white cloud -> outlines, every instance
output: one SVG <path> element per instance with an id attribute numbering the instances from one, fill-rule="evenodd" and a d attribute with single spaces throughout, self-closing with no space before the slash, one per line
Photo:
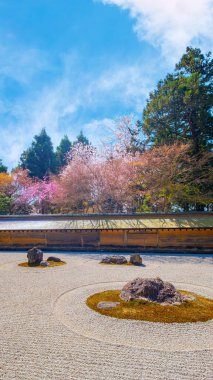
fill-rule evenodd
<path id="1" fill-rule="evenodd" d="M 140 39 L 146 40 L 153 45 L 161 48 L 164 55 L 170 61 L 175 62 L 183 53 L 187 45 L 194 45 L 199 46 L 205 50 L 211 50 L 213 47 L 213 0 L 98 0 L 105 4 L 113 4 L 118 6 L 125 10 L 129 11 L 132 18 L 136 20 L 134 29 L 137 33 Z"/>
<path id="2" fill-rule="evenodd" d="M 99 78 L 96 85 L 98 90 L 99 90 L 100 94 L 110 94 L 112 102 L 113 100 L 121 103 L 127 108 L 131 108 L 132 112 L 141 113 L 144 101 L 146 99 L 149 92 L 152 88 L 154 84 L 156 76 L 156 61 L 154 61 L 149 63 L 139 62 L 132 65 L 123 65 L 112 67 L 108 70 L 102 73 Z"/>
<path id="3" fill-rule="evenodd" d="M 91 122 L 86 123 L 82 126 L 82 130 L 83 130 L 85 134 L 92 143 L 98 146 L 101 144 L 102 140 L 105 141 L 107 135 L 111 134 L 115 124 L 115 120 L 110 118 L 104 118 L 102 119 L 96 119 L 89 121 Z"/>
<path id="4" fill-rule="evenodd" d="M 3 128 L 1 125 L 1 139 L 0 143 L 1 151 L 1 156 L 8 164 L 10 168 L 17 165 L 20 155 L 27 146 L 29 146 L 34 135 L 39 133 L 44 126 L 47 130 L 47 133 L 51 136 L 54 146 L 58 144 L 63 135 L 59 128 L 60 119 L 64 117 L 67 113 L 72 114 L 75 110 L 75 104 L 69 105 L 69 99 L 66 81 L 63 81 L 54 86 L 46 87 L 41 90 L 38 95 L 31 98 L 25 97 L 18 100 L 13 105 L 9 104 L 4 106 L 4 112 L 9 113 L 10 117 L 8 122 Z"/>
<path id="5" fill-rule="evenodd" d="M 23 95 L 11 100 L 6 97 L 0 101 L 0 116 L 1 120 L 0 127 L 1 136 L 0 143 L 0 156 L 10 168 L 17 164 L 21 154 L 30 144 L 34 135 L 39 133 L 44 126 L 56 147 L 64 133 L 68 133 L 71 140 L 75 140 L 81 128 L 93 144 L 98 144 L 106 135 L 111 133 L 113 122 L 112 118 L 121 116 L 121 109 L 125 113 L 130 111 L 141 114 L 144 102 L 155 81 L 155 62 L 149 63 L 138 61 L 131 65 L 125 64 L 111 63 L 108 69 L 90 72 L 79 71 L 79 63 L 78 58 L 71 55 L 64 56 L 61 68 L 60 76 L 48 81 L 36 80 L 43 69 L 48 70 L 48 62 L 43 59 L 44 53 L 36 51 L 36 61 L 42 62 L 40 67 L 36 62 L 33 66 L 33 55 L 29 54 L 28 59 L 19 60 L 17 66 L 12 51 L 8 52 L 8 61 L 5 57 L 0 68 L 0 79 L 4 80 L 5 76 L 13 78 L 25 88 Z M 20 51 L 21 57 L 26 56 L 29 51 Z M 2 122 L 5 114 L 7 120 Z M 31 70 L 27 67 L 32 64 Z"/>
<path id="6" fill-rule="evenodd" d="M 25 85 L 30 83 L 34 75 L 48 67 L 50 69 L 47 59 L 46 54 L 38 49 L 32 48 L 27 49 L 17 45 L 10 45 L 8 42 L 8 45 L 2 44 L 0 46 L 0 76 L 9 77 L 15 80 L 21 84 Z"/>
<path id="7" fill-rule="evenodd" d="M 95 78 L 93 76 L 86 80 L 79 78 L 78 88 L 76 90 L 76 83 L 73 84 L 72 77 L 67 77 L 67 73 L 63 73 L 63 77 L 54 84 L 45 86 L 38 91 L 32 97 L 27 95 L 18 99 L 14 102 L 10 103 L 0 103 L 0 109 L 2 113 L 9 114 L 10 118 L 5 127 L 1 126 L 1 138 L 0 142 L 1 152 L 1 157 L 12 167 L 16 165 L 22 152 L 31 142 L 34 135 L 39 133 L 44 126 L 56 147 L 65 132 L 73 141 L 81 129 L 92 142 L 96 144 L 106 135 L 110 133 L 111 128 L 114 122 L 110 117 L 101 117 L 105 112 L 105 107 L 111 107 L 111 104 L 118 104 L 118 109 L 112 117 L 120 116 L 120 108 L 128 108 L 135 112 L 142 112 L 143 104 L 147 95 L 148 90 L 152 88 L 153 82 L 147 78 L 146 71 L 142 66 L 138 65 L 132 66 L 117 66 L 102 72 Z M 99 119 L 93 118 L 87 122 L 81 118 L 82 110 L 100 115 Z"/>

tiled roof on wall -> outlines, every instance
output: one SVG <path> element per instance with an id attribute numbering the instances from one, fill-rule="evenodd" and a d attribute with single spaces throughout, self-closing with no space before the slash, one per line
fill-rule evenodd
<path id="1" fill-rule="evenodd" d="M 85 218 L 82 216 L 81 218 L 67 217 L 62 219 L 53 217 L 49 220 L 43 219 L 38 217 L 34 220 L 20 219 L 15 220 L 12 218 L 0 219 L 0 231 L 23 230 L 98 230 L 129 229 L 166 229 L 170 228 L 174 229 L 181 228 L 213 228 L 213 214 L 194 215 L 192 214 L 180 216 L 180 215 L 170 215 L 169 217 L 161 215 L 159 216 L 137 216 L 136 218 L 132 217 L 124 216 L 118 218 L 113 216 L 105 217 L 95 217 Z"/>

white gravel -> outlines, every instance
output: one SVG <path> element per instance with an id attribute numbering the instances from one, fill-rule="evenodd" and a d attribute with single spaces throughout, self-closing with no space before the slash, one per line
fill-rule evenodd
<path id="1" fill-rule="evenodd" d="M 26 260 L 26 254 L 14 253 L 0 253 L 0 283 L 1 295 L 0 330 L 0 380 L 170 380 L 213 380 L 213 321 L 193 324 L 154 324 L 146 322 L 119 320 L 100 315 L 87 308 L 85 301 L 88 295 L 106 289 L 118 289 L 126 282 L 138 276 L 151 277 L 158 276 L 175 284 L 179 289 L 186 289 L 213 298 L 213 266 L 210 260 L 144 258 L 145 267 L 128 267 L 99 265 L 97 260 L 90 259 L 93 256 L 76 256 L 60 255 L 68 265 L 52 268 L 28 268 L 18 267 L 18 263 Z"/>

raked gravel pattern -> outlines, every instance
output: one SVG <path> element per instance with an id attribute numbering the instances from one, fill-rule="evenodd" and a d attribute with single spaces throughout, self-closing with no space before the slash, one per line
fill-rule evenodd
<path id="1" fill-rule="evenodd" d="M 60 255 L 68 264 L 64 266 L 51 268 L 28 268 L 18 267 L 18 263 L 26 260 L 26 254 L 14 253 L 0 253 L 0 331 L 0 380 L 7 380 L 158 380 L 213 380 L 213 322 L 173 325 L 135 321 L 119 320 L 100 315 L 86 307 L 85 300 L 90 294 L 107 289 L 119 289 L 126 282 L 136 277 L 160 277 L 164 280 L 173 282 L 178 288 L 186 289 L 213 298 L 213 267 L 211 259 L 176 258 L 144 257 L 144 267 L 114 266 L 99 265 L 96 255 Z"/>

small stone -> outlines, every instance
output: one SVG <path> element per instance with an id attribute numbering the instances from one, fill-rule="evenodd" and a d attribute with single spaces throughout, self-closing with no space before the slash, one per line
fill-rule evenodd
<path id="1" fill-rule="evenodd" d="M 113 302 L 101 301 L 103 302 L 99 302 L 97 306 L 97 308 L 102 309 L 111 309 L 116 307 L 121 303 L 119 302 Z"/>
<path id="2" fill-rule="evenodd" d="M 192 301 L 196 300 L 196 297 L 194 296 L 190 296 L 184 295 L 184 301 Z"/>
<path id="3" fill-rule="evenodd" d="M 140 265 L 138 266 L 142 265 L 142 257 L 138 254 L 134 254 L 130 255 L 130 263 L 132 263 L 134 265 Z"/>
<path id="4" fill-rule="evenodd" d="M 59 258 L 52 256 L 48 258 L 47 261 L 61 262 L 63 261 Z"/>
<path id="5" fill-rule="evenodd" d="M 28 257 L 28 264 L 30 264 L 39 265 L 40 263 L 43 259 L 43 252 L 39 249 L 36 247 L 31 248 L 33 249 L 28 250 L 27 259 Z"/>
<path id="6" fill-rule="evenodd" d="M 127 261 L 126 257 L 117 255 L 118 256 L 108 256 L 104 257 L 101 261 L 101 263 L 110 264 L 126 264 L 127 262 Z"/>
<path id="7" fill-rule="evenodd" d="M 42 266 L 49 266 L 49 263 L 46 261 L 41 261 L 40 264 Z"/>

